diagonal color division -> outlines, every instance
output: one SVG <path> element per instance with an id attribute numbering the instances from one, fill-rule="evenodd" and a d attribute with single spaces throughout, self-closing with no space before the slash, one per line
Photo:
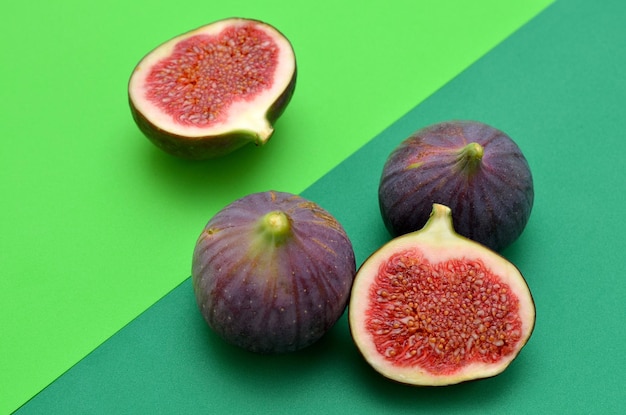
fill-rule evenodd
<path id="1" fill-rule="evenodd" d="M 443 388 L 415 388 L 397 384 L 378 375 L 364 362 L 352 342 L 345 317 L 320 342 L 301 352 L 282 356 L 258 356 L 227 345 L 207 328 L 197 310 L 188 278 L 20 409 L 17 414 L 66 413 L 199 414 L 218 413 L 317 414 L 324 413 L 391 414 L 626 414 L 624 393 L 626 289 L 623 268 L 625 165 L 622 160 L 626 148 L 623 104 L 626 100 L 626 39 L 623 18 L 626 14 L 626 3 L 619 1 L 566 0 L 554 4 L 301 193 L 323 205 L 343 223 L 354 244 L 359 263 L 388 238 L 378 211 L 376 189 L 384 158 L 404 137 L 423 125 L 449 118 L 478 119 L 505 130 L 517 141 L 529 161 L 535 180 L 536 200 L 530 222 L 519 240 L 503 253 L 525 274 L 537 305 L 537 325 L 530 341 L 505 373 L 491 379 Z"/>
<path id="2" fill-rule="evenodd" d="M 1 69 L 4 146 L 0 152 L 0 190 L 3 195 L 0 247 L 0 414 L 13 411 L 182 282 L 188 272 L 191 250 L 200 228 L 218 208 L 247 193 L 271 188 L 299 193 L 407 111 L 426 98 L 541 11 L 551 1 L 543 0 L 501 2 L 495 0 L 426 2 L 416 1 L 341 3 L 326 1 L 299 4 L 297 8 L 289 1 L 207 3 L 191 0 L 184 5 L 194 13 L 179 13 L 173 20 L 171 4 L 159 1 L 90 3 L 69 0 L 32 9 L 16 1 L 7 6 L 6 14 L 14 17 L 0 28 L 4 54 L 13 58 Z M 131 69 L 145 52 L 170 37 L 210 21 L 235 15 L 253 17 L 275 24 L 294 42 L 301 75 L 294 100 L 280 121 L 270 145 L 261 149 L 247 148 L 230 157 L 210 163 L 186 163 L 161 154 L 146 141 L 131 122 L 124 91 Z"/>

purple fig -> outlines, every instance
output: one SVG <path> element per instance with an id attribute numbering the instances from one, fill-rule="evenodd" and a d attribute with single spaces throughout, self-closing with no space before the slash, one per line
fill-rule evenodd
<path id="1" fill-rule="evenodd" d="M 452 210 L 455 229 L 461 235 L 483 244 L 495 251 L 501 251 L 518 239 L 528 222 L 533 204 L 534 194 L 532 175 L 527 161 L 517 144 L 505 133 L 486 124 L 475 121 L 451 121 L 435 124 L 421 129 L 400 143 L 389 156 L 383 169 L 379 186 L 379 201 L 382 218 L 393 237 L 421 229 L 428 219 L 434 203 L 446 205 Z"/>
<path id="2" fill-rule="evenodd" d="M 295 351 L 311 345 L 322 337 L 342 315 L 346 307 L 356 267 L 352 245 L 345 231 L 336 219 L 315 203 L 293 194 L 269 191 L 249 195 L 233 202 L 217 213 L 208 223 L 198 238 L 193 257 L 192 272 L 193 287 L 199 308 L 209 326 L 227 341 L 244 349 L 260 353 L 282 353 Z"/>

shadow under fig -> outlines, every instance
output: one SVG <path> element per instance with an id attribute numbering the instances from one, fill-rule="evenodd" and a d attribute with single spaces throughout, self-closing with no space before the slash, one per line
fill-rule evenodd
<path id="1" fill-rule="evenodd" d="M 234 378 L 239 380 L 243 378 L 247 383 L 260 384 L 267 383 L 270 377 L 273 384 L 277 382 L 288 384 L 307 376 L 318 377 L 320 372 L 337 370 L 338 366 L 348 366 L 353 364 L 359 357 L 350 336 L 345 314 L 322 338 L 310 346 L 294 352 L 279 354 L 259 354 L 242 349 L 227 342 L 209 328 L 201 317 L 197 316 L 204 326 L 202 330 L 206 348 L 206 357 L 219 363 L 219 369 L 229 373 Z"/>

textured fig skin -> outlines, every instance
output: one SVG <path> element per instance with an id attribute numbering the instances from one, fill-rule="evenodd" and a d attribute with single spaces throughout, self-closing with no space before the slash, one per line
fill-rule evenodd
<path id="1" fill-rule="evenodd" d="M 261 146 L 267 143 L 274 134 L 274 126 L 279 117 L 283 114 L 295 93 L 298 69 L 294 51 L 290 42 L 281 31 L 265 22 L 257 19 L 234 17 L 217 20 L 207 26 L 224 22 L 247 22 L 254 23 L 271 28 L 287 42 L 293 58 L 293 72 L 286 87 L 273 103 L 267 107 L 265 118 L 271 131 L 260 136 L 256 131 L 234 128 L 230 131 L 217 134 L 209 134 L 202 136 L 186 136 L 163 129 L 151 122 L 148 117 L 139 110 L 134 103 L 129 81 L 128 100 L 130 109 L 133 120 L 145 137 L 157 147 L 170 155 L 189 160 L 206 160 L 222 157 L 231 153 L 250 143 Z M 136 66 L 133 73 L 140 67 L 146 57 L 155 52 L 167 42 L 151 50 Z M 199 28 L 178 36 L 182 39 L 186 36 L 198 30 Z"/>
<path id="2" fill-rule="evenodd" d="M 481 122 L 460 120 L 438 123 L 419 130 L 406 139 L 389 155 L 382 172 L 378 192 L 380 211 L 385 225 L 393 237 L 421 229 L 429 217 L 433 203 L 439 203 L 452 208 L 455 229 L 459 234 L 485 245 L 495 251 L 501 251 L 519 238 L 529 220 L 534 200 L 533 180 L 528 163 L 517 144 L 505 133 Z M 458 151 L 471 142 L 479 143 L 485 151 L 474 174 L 457 170 L 456 159 Z"/>
<path id="3" fill-rule="evenodd" d="M 345 231 L 336 219 L 318 205 L 299 196 L 283 192 L 269 191 L 248 195 L 231 203 L 211 218 L 197 240 L 192 263 L 192 281 L 197 303 L 201 313 L 209 326 L 228 342 L 247 350 L 258 353 L 273 354 L 292 352 L 307 347 L 321 338 L 343 314 L 347 305 L 356 267 L 352 245 Z M 289 220 L 291 231 L 283 240 L 272 244 L 258 235 L 259 220 L 271 212 L 283 212 Z"/>

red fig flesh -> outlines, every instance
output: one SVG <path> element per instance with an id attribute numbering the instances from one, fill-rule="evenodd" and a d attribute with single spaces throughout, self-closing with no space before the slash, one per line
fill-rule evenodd
<path id="1" fill-rule="evenodd" d="M 283 112 L 293 95 L 296 79 L 295 53 L 288 39 L 273 26 L 256 20 L 232 18 L 215 22 L 176 37 L 162 44 L 145 56 L 135 68 L 129 82 L 129 100 L 132 114 L 141 131 L 155 144 L 166 152 L 185 158 L 204 159 L 225 155 L 250 142 L 263 146 L 270 138 L 274 130 L 273 124 Z"/>
<path id="2" fill-rule="evenodd" d="M 494 376 L 505 370 L 528 341 L 535 325 L 535 307 L 528 285 L 517 268 L 504 258 L 480 244 L 454 233 L 450 209 L 446 206 L 435 204 L 430 218 L 423 229 L 393 239 L 367 259 L 360 268 L 354 281 L 349 308 L 349 322 L 354 341 L 368 363 L 382 375 L 402 383 L 433 386 L 454 384 L 470 380 Z"/>

